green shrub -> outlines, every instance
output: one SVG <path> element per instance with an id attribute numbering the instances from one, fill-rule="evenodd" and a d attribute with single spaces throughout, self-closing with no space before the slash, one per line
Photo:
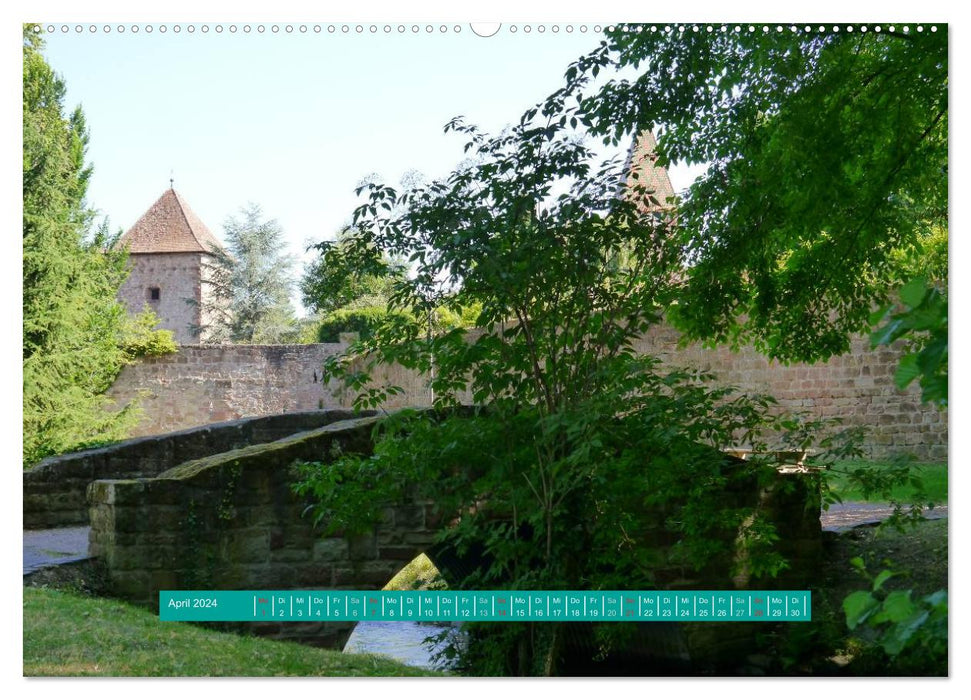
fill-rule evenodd
<path id="1" fill-rule="evenodd" d="M 319 342 L 318 336 L 321 319 L 316 317 L 311 317 L 297 320 L 297 327 L 296 336 L 293 342 L 297 344 L 311 344 Z"/>
<path id="2" fill-rule="evenodd" d="M 892 660 L 896 671 L 912 675 L 947 675 L 948 657 L 948 597 L 946 588 L 916 599 L 911 590 L 884 591 L 883 584 L 897 574 L 886 568 L 874 577 L 869 574 L 862 559 L 857 557 L 850 563 L 871 582 L 871 590 L 855 591 L 845 598 L 842 605 L 848 628 L 856 633 L 863 644 L 863 652 L 872 657 L 878 650 L 885 655 L 880 666 L 889 667 L 888 660 Z"/>
<path id="3" fill-rule="evenodd" d="M 398 313 L 393 313 L 382 307 L 370 307 L 358 309 L 341 309 L 325 316 L 318 327 L 317 341 L 323 343 L 334 343 L 339 342 L 339 333 L 358 333 L 362 340 L 371 338 L 377 328 L 396 318 L 403 320 L 410 319 L 406 314 Z"/>
<path id="4" fill-rule="evenodd" d="M 121 338 L 121 344 L 126 362 L 130 363 L 141 357 L 152 357 L 175 353 L 178 349 L 172 331 L 155 327 L 161 322 L 157 315 L 146 307 L 141 313 L 133 317 L 127 317 L 123 323 Z"/>
<path id="5" fill-rule="evenodd" d="M 482 309 L 482 303 L 473 303 L 469 305 L 461 308 L 457 311 L 444 306 L 438 307 L 435 311 L 435 328 L 440 331 L 449 330 L 455 328 L 473 328 L 477 325 L 477 321 Z"/>

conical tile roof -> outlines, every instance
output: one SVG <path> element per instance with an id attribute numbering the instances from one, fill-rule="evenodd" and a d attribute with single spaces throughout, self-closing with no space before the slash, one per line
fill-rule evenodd
<path id="1" fill-rule="evenodd" d="M 627 182 L 628 188 L 639 186 L 643 186 L 656 202 L 647 207 L 649 210 L 660 209 L 666 209 L 672 206 L 675 193 L 666 168 L 657 165 L 656 140 L 651 130 L 645 130 L 635 138 L 628 156 L 627 168 L 630 175 Z"/>
<path id="2" fill-rule="evenodd" d="M 205 225 L 177 192 L 173 189 L 168 189 L 119 240 L 119 246 L 127 246 L 131 254 L 160 253 L 207 252 L 221 250 L 222 246 Z"/>

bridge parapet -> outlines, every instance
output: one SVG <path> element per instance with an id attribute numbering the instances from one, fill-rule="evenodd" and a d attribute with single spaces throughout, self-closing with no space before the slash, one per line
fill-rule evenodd
<path id="1" fill-rule="evenodd" d="M 388 504 L 382 509 L 382 522 L 366 535 L 326 537 L 303 512 L 307 504 L 292 492 L 290 467 L 295 460 L 326 461 L 339 445 L 341 453 L 371 453 L 371 435 L 376 416 L 341 421 L 269 443 L 250 446 L 191 461 L 150 478 L 97 480 L 88 489 L 91 514 L 90 551 L 105 562 L 110 590 L 115 595 L 157 609 L 160 589 L 380 589 L 398 570 L 432 545 L 437 517 L 432 504 L 416 502 Z M 256 630 L 274 636 L 325 645 L 342 645 L 354 623 L 303 623 L 272 624 L 273 629 Z"/>
<path id="2" fill-rule="evenodd" d="M 375 412 L 354 412 L 347 410 L 318 410 L 242 419 L 207 425 L 154 436 L 135 438 L 103 447 L 48 458 L 23 474 L 24 511 L 24 529 L 54 528 L 88 524 L 87 486 L 97 479 L 132 479 L 152 477 L 185 462 L 249 445 L 274 441 L 287 436 L 358 416 L 371 415 Z"/>

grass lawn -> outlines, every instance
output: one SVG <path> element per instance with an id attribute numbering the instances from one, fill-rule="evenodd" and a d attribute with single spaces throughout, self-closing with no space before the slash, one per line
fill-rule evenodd
<path id="1" fill-rule="evenodd" d="M 845 501 L 868 501 L 879 502 L 887 500 L 878 496 L 865 498 L 863 492 L 849 482 L 848 478 L 839 472 L 848 472 L 869 466 L 885 471 L 892 469 L 892 465 L 884 463 L 861 461 L 843 461 L 834 465 L 828 474 L 832 489 Z M 947 487 L 947 464 L 935 463 L 923 463 L 913 465 L 913 474 L 922 480 L 925 494 L 934 503 L 947 503 L 948 498 Z M 910 502 L 915 492 L 914 486 L 904 485 L 894 488 L 893 493 L 894 497 L 904 502 Z"/>
<path id="2" fill-rule="evenodd" d="M 24 676 L 415 676 L 444 675 L 404 665 L 381 657 L 318 649 L 294 643 L 239 636 L 208 630 L 185 623 L 162 622 L 149 611 L 113 600 L 83 596 L 63 591 L 25 587 L 23 608 L 24 626 Z"/>

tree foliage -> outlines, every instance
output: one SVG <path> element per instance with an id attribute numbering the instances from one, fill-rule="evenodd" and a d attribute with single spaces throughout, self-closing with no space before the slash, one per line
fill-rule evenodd
<path id="1" fill-rule="evenodd" d="M 894 383 L 902 389 L 919 376 L 924 400 L 947 405 L 947 301 L 948 47 L 946 26 L 935 26 L 924 33 L 874 32 L 733 31 L 616 29 L 599 48 L 570 67 L 567 87 L 551 99 L 576 96 L 582 105 L 583 120 L 593 131 L 614 139 L 631 129 L 658 128 L 661 160 L 709 163 L 708 171 L 688 190 L 679 208 L 679 231 L 691 263 L 683 295 L 672 317 L 689 336 L 719 342 L 750 342 L 773 358 L 811 362 L 848 351 L 850 336 L 883 322 L 870 336 L 874 346 L 903 338 L 911 345 L 898 367 Z M 910 642 L 914 619 L 929 615 L 908 600 L 885 618 L 896 623 L 884 637 L 894 658 Z M 644 67 L 637 80 L 612 80 L 594 95 L 577 94 L 603 68 Z M 935 654 L 946 653 L 946 592 L 933 594 Z M 868 591 L 847 597 L 847 606 L 875 600 Z"/>
<path id="2" fill-rule="evenodd" d="M 888 662 L 892 663 L 894 672 L 903 675 L 947 675 L 948 661 L 948 594 L 946 588 L 915 599 L 912 590 L 884 590 L 884 584 L 899 573 L 884 568 L 875 577 L 867 571 L 864 560 L 858 556 L 851 563 L 871 583 L 870 590 L 857 591 L 846 597 L 842 604 L 848 628 L 872 648 L 879 648 L 882 653 L 881 667 L 886 670 Z"/>
<path id="3" fill-rule="evenodd" d="M 883 322 L 870 336 L 874 346 L 905 338 L 909 345 L 894 378 L 900 390 L 919 377 L 925 402 L 947 403 L 948 46 L 946 25 L 922 33 L 875 32 L 729 31 L 613 31 L 599 48 L 569 68 L 568 85 L 556 99 L 575 94 L 602 68 L 644 67 L 636 81 L 612 80 L 596 94 L 581 98 L 585 123 L 598 133 L 614 138 L 631 129 L 659 127 L 662 160 L 710 163 L 707 173 L 690 188 L 679 208 L 679 229 L 691 262 L 685 291 L 672 318 L 693 338 L 752 343 L 774 359 L 814 361 L 849 350 L 849 336 Z M 946 605 L 934 604 L 936 655 L 946 654 Z M 895 657 L 912 639 L 897 624 L 886 636 Z M 904 605 L 903 628 L 913 632 L 912 615 L 929 614 Z M 867 591 L 848 596 L 846 604 L 873 599 Z"/>
<path id="4" fill-rule="evenodd" d="M 211 300 L 203 302 L 202 311 L 204 321 L 200 329 L 209 343 L 229 342 L 236 343 L 271 343 L 292 342 L 297 333 L 294 311 L 289 298 L 293 283 L 294 257 L 285 253 L 286 247 L 282 229 L 276 220 L 265 220 L 261 208 L 251 203 L 240 209 L 240 217 L 230 217 L 224 224 L 224 238 L 228 249 L 214 251 L 212 261 L 204 268 L 212 290 Z"/>
<path id="5" fill-rule="evenodd" d="M 446 537 L 460 552 L 483 551 L 483 564 L 448 583 L 464 589 L 634 589 L 665 585 L 667 575 L 719 563 L 726 578 L 737 546 L 750 575 L 772 576 L 786 565 L 773 549 L 774 530 L 751 500 L 727 498 L 725 492 L 755 494 L 766 475 L 763 464 L 734 462 L 714 448 L 745 442 L 758 447 L 771 400 L 713 386 L 710 374 L 662 368 L 656 359 L 635 352 L 634 341 L 656 323 L 676 296 L 684 257 L 668 220 L 648 212 L 646 187 L 633 183 L 630 197 L 617 199 L 627 175 L 617 160 L 599 164 L 571 127 L 571 107 L 529 110 L 518 125 L 498 136 L 489 136 L 456 118 L 446 128 L 466 135 L 473 159 L 441 180 L 403 191 L 373 181 L 360 188 L 364 201 L 354 214 L 355 235 L 341 251 L 347 265 L 370 271 L 387 259 L 406 259 L 412 274 L 395 279 L 388 306 L 403 313 L 327 364 L 326 373 L 357 393 L 356 406 L 376 406 L 402 389 L 372 380 L 379 366 L 394 363 L 426 373 L 438 409 L 454 409 L 466 390 L 483 410 L 474 414 L 400 413 L 386 420 L 374 456 L 344 455 L 335 463 L 303 465 L 301 492 L 316 498 L 316 518 L 328 527 L 350 531 L 371 526 L 380 513 L 375 504 L 407 494 L 433 498 L 453 520 Z M 478 627 L 463 660 L 470 674 L 559 673 L 565 642 L 560 624 Z M 421 321 L 430 308 L 460 309 L 480 305 L 475 331 L 459 327 L 434 334 Z M 614 648 L 629 628 L 608 625 L 597 640 L 603 650 Z"/>
<path id="6" fill-rule="evenodd" d="M 363 245 L 366 249 L 370 244 L 361 242 L 360 233 L 348 226 L 335 241 L 326 241 L 310 246 L 320 254 L 306 266 L 301 282 L 304 304 L 313 311 L 322 314 L 316 325 L 316 332 L 313 339 L 318 342 L 336 342 L 338 335 L 345 332 L 357 332 L 362 337 L 370 337 L 377 326 L 386 322 L 394 322 L 393 317 L 399 313 L 388 309 L 389 303 L 396 285 L 407 277 L 407 266 L 402 259 L 393 259 L 385 255 L 361 256 L 359 248 Z M 425 329 L 425 333 L 436 333 L 459 327 L 470 328 L 474 326 L 481 311 L 481 304 L 475 302 L 467 306 L 440 306 L 422 309 L 420 317 L 414 318 Z M 413 186 L 421 181 L 415 176 L 404 179 Z"/>
<path id="7" fill-rule="evenodd" d="M 674 318 L 691 337 L 716 341 L 751 342 L 776 359 L 814 361 L 847 351 L 849 334 L 866 331 L 873 305 L 885 302 L 898 281 L 900 253 L 947 229 L 948 110 L 947 31 L 943 25 L 923 33 L 849 32 L 760 31 L 665 27 L 639 27 L 609 30 L 602 45 L 569 68 L 566 86 L 549 98 L 549 103 L 577 99 L 582 123 L 614 142 L 639 129 L 656 128 L 661 162 L 708 163 L 708 170 L 689 189 L 679 207 L 678 230 L 692 266 Z M 639 70 L 636 79 L 613 78 L 595 92 L 587 88 L 598 73 L 624 68 Z"/>
<path id="8" fill-rule="evenodd" d="M 871 318 L 873 323 L 886 322 L 871 334 L 871 342 L 873 346 L 888 344 L 903 338 L 909 343 L 908 352 L 902 357 L 895 375 L 895 383 L 898 389 L 904 389 L 915 380 L 919 379 L 923 401 L 946 407 L 948 399 L 948 341 L 947 296 L 935 285 L 929 285 L 926 279 L 918 277 L 902 287 L 899 293 L 901 308 L 895 310 L 892 304 L 876 311 Z"/>
<path id="9" fill-rule="evenodd" d="M 370 339 L 382 324 L 396 322 L 394 316 L 399 315 L 380 306 L 348 308 L 339 309 L 327 315 L 318 323 L 316 342 L 325 343 L 338 343 L 341 333 L 356 333 L 360 339 Z"/>
<path id="10" fill-rule="evenodd" d="M 317 497 L 316 518 L 336 528 L 368 527 L 368 503 L 407 494 L 428 496 L 453 508 L 449 541 L 482 554 L 482 566 L 450 584 L 470 588 L 630 588 L 664 586 L 673 565 L 683 572 L 713 564 L 725 575 L 732 560 L 753 575 L 773 576 L 785 566 L 773 547 L 777 536 L 756 505 L 726 494 L 752 493 L 765 485 L 764 463 L 733 464 L 713 448 L 741 444 L 764 446 L 761 429 L 789 430 L 797 445 L 826 445 L 815 432 L 820 423 L 770 417 L 768 397 L 738 396 L 705 373 L 672 370 L 634 351 L 635 341 L 663 317 L 672 318 L 693 338 L 754 344 L 775 358 L 813 361 L 847 349 L 849 335 L 866 329 L 874 306 L 887 298 L 925 242 L 946 228 L 946 37 L 649 31 L 640 31 L 611 30 L 602 46 L 569 68 L 564 86 L 499 136 L 487 136 L 457 117 L 445 128 L 465 134 L 470 159 L 444 179 L 401 191 L 377 182 L 367 183 L 354 217 L 355 237 L 341 253 L 344 265 L 368 272 L 390 257 L 405 259 L 411 272 L 393 284 L 388 305 L 420 319 L 430 308 L 481 305 L 475 333 L 456 328 L 436 335 L 404 316 L 327 364 L 327 373 L 358 392 L 358 406 L 375 406 L 401 389 L 374 383 L 374 369 L 393 362 L 428 375 L 437 408 L 453 407 L 465 390 L 485 409 L 469 415 L 403 414 L 388 419 L 373 456 L 344 455 L 334 463 L 305 465 L 302 492 Z M 618 162 L 595 165 L 583 131 L 620 143 L 646 127 L 657 130 L 661 165 L 680 160 L 710 164 L 671 216 L 659 215 L 644 184 L 627 183 Z M 464 658 L 471 673 L 554 673 L 564 640 L 558 625 L 477 628 Z M 598 73 L 643 65 L 637 80 L 614 79 L 593 90 Z M 600 632 L 596 642 L 606 654 L 626 632 L 620 625 Z"/>
<path id="11" fill-rule="evenodd" d="M 359 269 L 347 264 L 347 252 L 353 244 L 354 233 L 353 229 L 344 229 L 335 241 L 325 241 L 311 246 L 319 255 L 306 265 L 300 283 L 300 289 L 304 306 L 314 313 L 329 314 L 340 309 L 349 310 L 386 306 L 394 281 L 404 275 L 403 266 L 392 261 L 376 259 L 370 269 Z"/>
<path id="12" fill-rule="evenodd" d="M 157 328 L 161 321 L 155 313 L 147 307 L 138 315 L 126 317 L 122 328 L 121 345 L 126 361 L 133 362 L 143 357 L 156 357 L 177 352 L 178 348 L 171 330 Z"/>
<path id="13" fill-rule="evenodd" d="M 65 86 L 42 56 L 43 41 L 36 26 L 25 25 L 23 39 L 23 399 L 24 465 L 29 465 L 46 456 L 90 444 L 124 437 L 134 417 L 133 406 L 119 412 L 108 411 L 111 402 L 105 395 L 127 358 L 121 344 L 126 313 L 115 297 L 126 276 L 126 255 L 112 251 L 106 225 L 89 236 L 93 215 L 84 202 L 91 171 L 84 158 L 89 135 L 80 107 L 66 115 L 64 102 Z"/>

